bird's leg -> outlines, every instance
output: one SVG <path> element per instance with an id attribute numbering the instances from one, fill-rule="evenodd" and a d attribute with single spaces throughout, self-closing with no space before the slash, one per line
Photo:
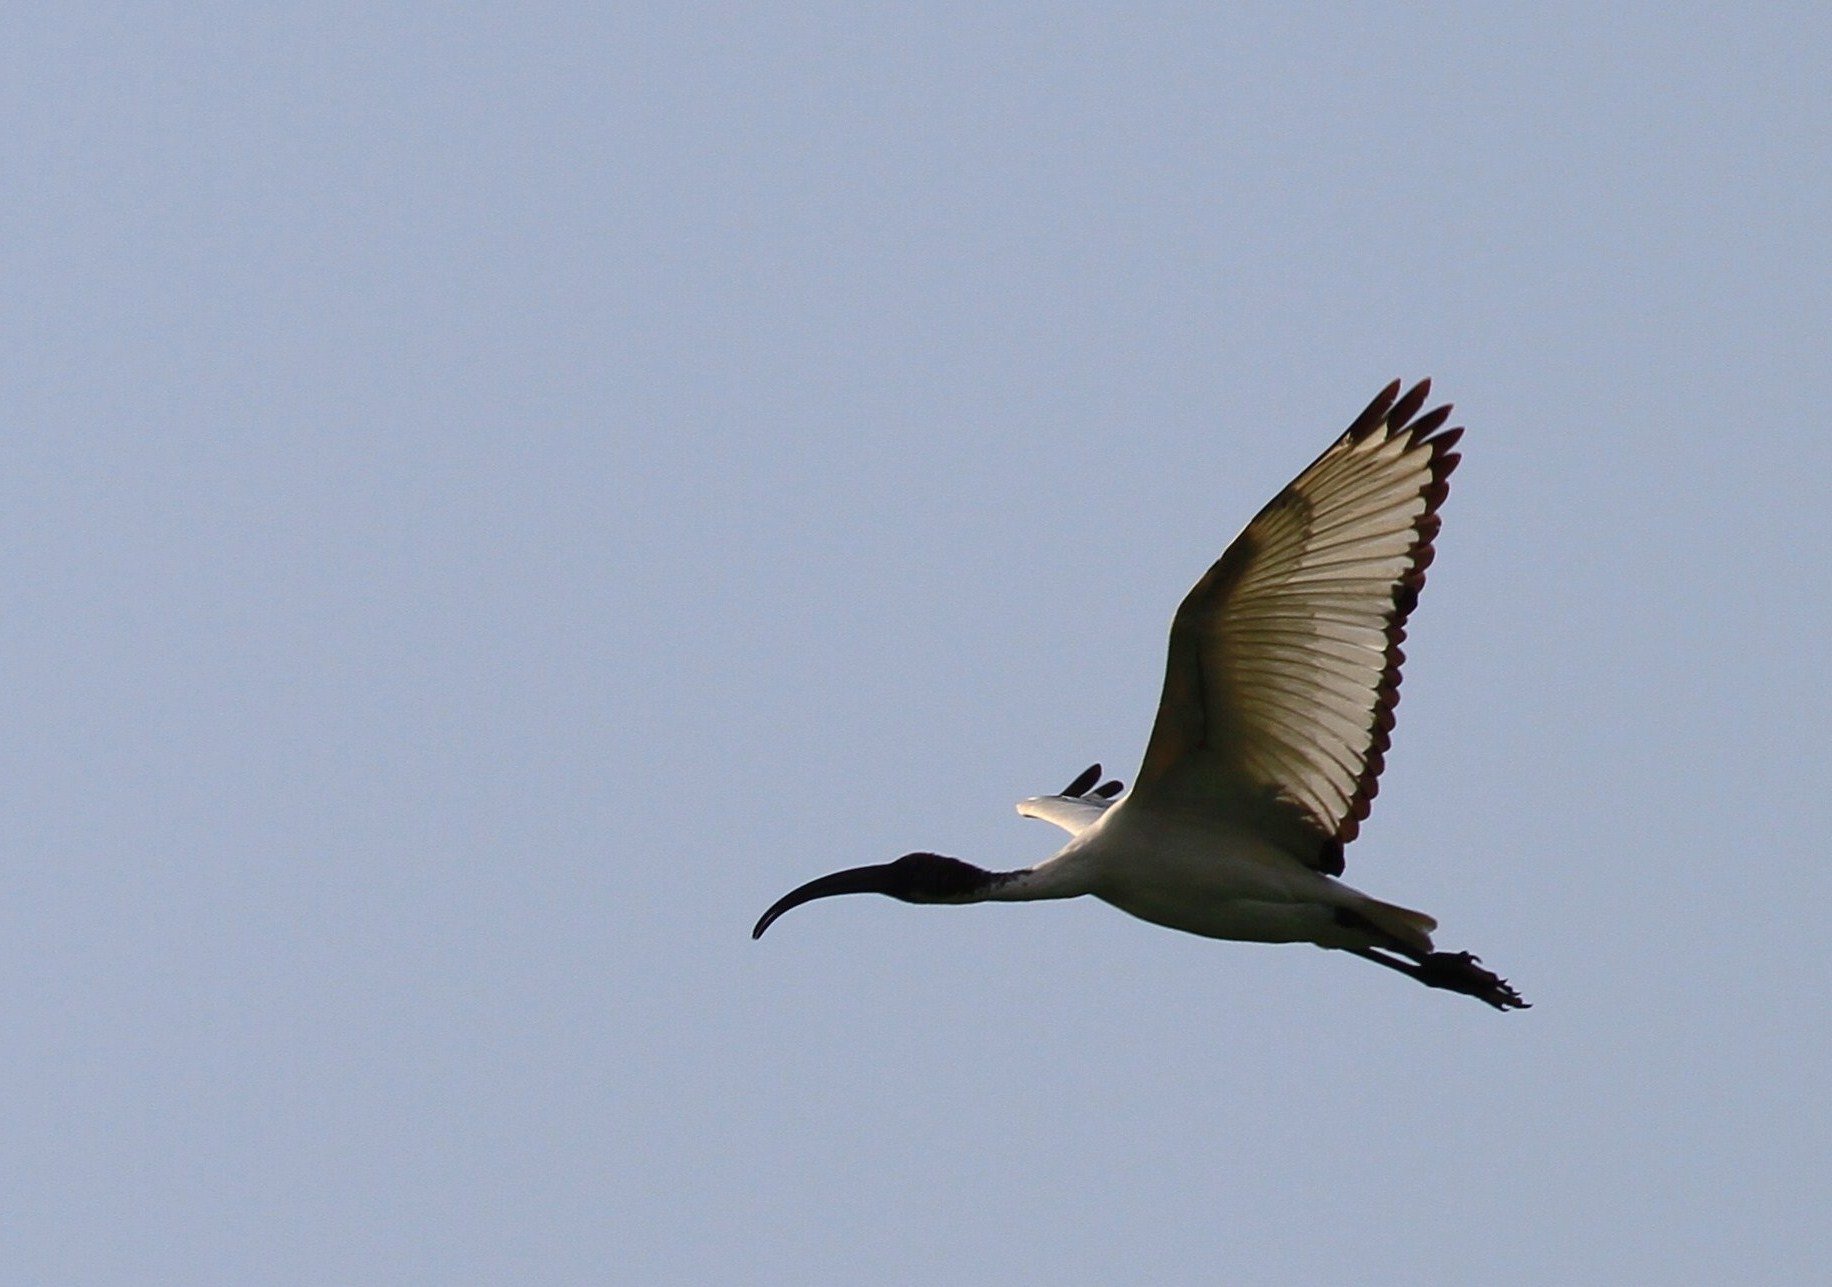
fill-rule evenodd
<path id="1" fill-rule="evenodd" d="M 1530 1008 L 1528 1004 L 1503 978 L 1481 967 L 1479 958 L 1468 952 L 1433 952 L 1421 963 L 1419 979 L 1427 985 L 1465 993 L 1477 997 L 1499 1010 Z"/>
<path id="2" fill-rule="evenodd" d="M 1428 986 L 1472 995 L 1499 1010 L 1530 1008 L 1529 1004 L 1502 978 L 1481 967 L 1479 958 L 1468 952 L 1433 952 L 1415 960 L 1406 960 L 1375 949 L 1347 949 L 1366 959 L 1408 975 Z"/>

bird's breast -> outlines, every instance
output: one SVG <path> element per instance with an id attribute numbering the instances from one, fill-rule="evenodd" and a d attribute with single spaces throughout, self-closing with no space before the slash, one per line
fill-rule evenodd
<path id="1" fill-rule="evenodd" d="M 1209 937 L 1255 941 L 1314 941 L 1332 922 L 1346 890 L 1252 832 L 1221 824 L 1139 814 L 1130 819 L 1115 815 L 1085 836 L 1080 856 L 1090 874 L 1091 892 L 1103 900 L 1146 921 Z"/>

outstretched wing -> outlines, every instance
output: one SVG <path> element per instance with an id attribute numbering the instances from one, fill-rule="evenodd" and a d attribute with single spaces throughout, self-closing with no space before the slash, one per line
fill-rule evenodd
<path id="1" fill-rule="evenodd" d="M 1256 516 L 1184 599 L 1173 621 L 1162 701 L 1132 798 L 1140 802 L 1233 808 L 1252 818 L 1286 849 L 1319 871 L 1340 874 L 1343 848 L 1368 814 L 1394 722 L 1406 619 L 1423 584 L 1462 429 L 1441 430 L 1451 410 L 1447 405 L 1420 416 L 1430 385 L 1423 380 L 1401 398 L 1398 380 L 1382 391 L 1347 431 Z"/>
<path id="2" fill-rule="evenodd" d="M 1123 790 L 1123 784 L 1117 780 L 1102 781 L 1102 767 L 1098 762 L 1079 775 L 1061 792 L 1054 795 L 1029 798 L 1018 803 L 1017 810 L 1021 816 L 1048 821 L 1073 835 L 1079 835 L 1105 812 Z"/>

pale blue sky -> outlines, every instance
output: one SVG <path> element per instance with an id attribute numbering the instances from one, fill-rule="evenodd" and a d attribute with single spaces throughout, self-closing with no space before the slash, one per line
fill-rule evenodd
<path id="1" fill-rule="evenodd" d="M 1 549 L 0 1276 L 17 1283 L 1696 1283 L 1809 1281 L 1832 1258 L 1828 996 L 1832 547 L 1832 18 L 1718 6 L 477 6 L 15 5 L 0 54 Z M 1333 953 L 1215 943 L 1152 928 L 1092 902 L 954 910 L 856 898 L 805 908 L 753 944 L 756 914 L 808 876 L 925 847 L 1008 868 L 1046 856 L 1057 833 L 1010 808 L 1098 759 L 1129 780 L 1149 729 L 1173 605 L 1240 525 L 1392 378 L 1430 375 L 1468 428 L 1377 810 L 1347 858 L 1354 884 L 1440 918 L 1442 946 L 1477 950 L 1536 1005 L 1506 1016 Z"/>

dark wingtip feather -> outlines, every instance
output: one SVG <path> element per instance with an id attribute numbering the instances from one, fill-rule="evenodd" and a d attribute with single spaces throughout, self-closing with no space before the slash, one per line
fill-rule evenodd
<path id="1" fill-rule="evenodd" d="M 1451 410 L 1449 403 L 1418 415 L 1429 395 L 1430 381 L 1423 379 L 1397 401 L 1398 381 L 1386 387 L 1348 432 L 1358 438 L 1384 425 L 1391 436 L 1405 435 L 1410 443 L 1430 448 L 1430 481 L 1420 491 L 1426 507 L 1415 523 L 1408 570 L 1395 582 L 1392 611 L 1387 626 L 1385 667 L 1377 689 L 1371 737 L 1353 800 L 1323 858 L 1325 871 L 1332 854 L 1340 875 L 1341 846 L 1356 838 L 1361 822 L 1369 815 L 1391 739 L 1402 674 L 1407 617 L 1416 606 L 1435 552 L 1434 541 L 1442 523 L 1437 511 L 1450 494 L 1448 480 L 1461 458 L 1451 450 L 1465 432 L 1462 426 L 1443 429 Z M 1378 408 L 1377 418 L 1364 425 Z"/>
<path id="2" fill-rule="evenodd" d="M 1345 432 L 1344 436 L 1350 439 L 1360 439 L 1387 421 L 1389 410 L 1399 395 L 1403 383 L 1398 378 L 1388 384 L 1367 406 Z"/>
<path id="3" fill-rule="evenodd" d="M 1452 409 L 1451 404 L 1443 404 L 1415 420 L 1409 427 L 1409 434 L 1414 440 L 1426 437 L 1447 421 Z"/>
<path id="4" fill-rule="evenodd" d="M 1102 774 L 1102 766 L 1096 762 L 1076 777 L 1060 794 L 1067 797 L 1081 797 L 1098 782 Z"/>
<path id="5" fill-rule="evenodd" d="M 1428 378 L 1419 382 L 1396 403 L 1386 418 L 1395 433 L 1409 424 L 1418 413 L 1429 394 L 1430 382 Z"/>

